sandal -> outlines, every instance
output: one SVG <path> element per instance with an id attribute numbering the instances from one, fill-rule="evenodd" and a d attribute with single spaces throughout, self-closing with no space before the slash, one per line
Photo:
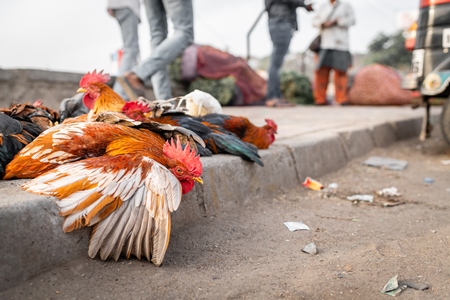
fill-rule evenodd
<path id="1" fill-rule="evenodd" d="M 145 97 L 145 91 L 140 89 L 134 88 L 128 81 L 125 77 L 121 76 L 119 77 L 116 78 L 116 79 L 119 83 L 128 97 L 129 99 L 127 100 L 132 101 L 133 101 L 140 97 Z"/>
<path id="2" fill-rule="evenodd" d="M 274 98 L 273 98 L 266 101 L 265 104 L 268 107 L 291 107 L 296 106 L 292 103 L 291 103 L 284 99 Z"/>

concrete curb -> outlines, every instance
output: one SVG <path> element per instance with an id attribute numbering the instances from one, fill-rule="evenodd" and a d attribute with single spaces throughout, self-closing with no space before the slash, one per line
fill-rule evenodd
<path id="1" fill-rule="evenodd" d="M 204 186 L 197 185 L 192 192 L 184 197 L 182 207 L 173 214 L 173 230 L 199 218 L 211 216 L 232 208 L 239 208 L 247 201 L 264 197 L 272 197 L 280 192 L 295 188 L 308 176 L 315 178 L 344 167 L 349 161 L 368 152 L 375 147 L 386 147 L 398 140 L 419 136 L 421 126 L 421 117 L 413 117 L 391 122 L 382 122 L 369 126 L 351 126 L 324 132 L 312 133 L 277 142 L 267 150 L 259 151 L 265 165 L 263 168 L 232 156 L 218 155 L 211 158 L 202 158 L 204 169 L 203 177 Z M 0 203 L 0 252 L 0 290 L 6 289 L 49 269 L 80 257 L 87 258 L 87 247 L 90 229 L 84 229 L 65 235 L 62 230 L 62 221 L 52 198 L 34 195 L 22 191 L 19 186 L 24 180 L 0 181 L 0 194 L 8 199 L 5 203 Z"/>

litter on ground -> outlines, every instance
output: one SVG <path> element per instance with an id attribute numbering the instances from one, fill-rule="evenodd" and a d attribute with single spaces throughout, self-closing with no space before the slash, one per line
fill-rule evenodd
<path id="1" fill-rule="evenodd" d="M 394 278 L 393 276 L 383 288 L 381 292 L 388 295 L 395 296 L 399 295 L 402 291 L 409 287 L 418 290 L 423 291 L 429 288 L 429 285 L 424 283 L 419 283 L 413 282 L 409 280 L 398 280 L 398 275 L 394 276 Z"/>
<path id="2" fill-rule="evenodd" d="M 338 184 L 336 183 L 330 183 L 328 186 L 328 188 L 333 189 L 337 189 L 338 188 Z"/>
<path id="3" fill-rule="evenodd" d="M 359 195 L 355 195 L 349 196 L 348 195 L 347 200 L 354 201 L 358 201 L 373 202 L 374 197 L 372 196 L 374 195 L 361 195 L 357 194 Z"/>
<path id="4" fill-rule="evenodd" d="M 388 295 L 395 296 L 399 295 L 399 294 L 408 286 L 404 285 L 399 286 L 397 278 L 398 278 L 398 275 L 396 275 L 390 279 L 383 288 L 381 292 Z"/>
<path id="5" fill-rule="evenodd" d="M 434 182 L 434 179 L 432 178 L 425 178 L 422 180 L 426 183 L 429 183 L 430 184 Z"/>
<path id="6" fill-rule="evenodd" d="M 304 184 L 302 185 L 312 190 L 318 191 L 322 189 L 323 188 L 323 184 L 309 177 L 308 176 L 302 184 Z"/>
<path id="7" fill-rule="evenodd" d="M 284 222 L 285 226 L 291 231 L 302 230 L 310 230 L 310 229 L 307 225 L 302 222 Z"/>
<path id="8" fill-rule="evenodd" d="M 379 191 L 378 190 L 378 195 L 385 197 L 392 197 L 401 196 L 401 195 L 396 187 L 392 187 L 388 188 L 385 188 Z"/>
<path id="9" fill-rule="evenodd" d="M 385 168 L 398 171 L 403 170 L 407 167 L 408 163 L 407 161 L 396 159 L 385 157 L 371 156 L 363 163 L 369 166 L 383 168 Z"/>

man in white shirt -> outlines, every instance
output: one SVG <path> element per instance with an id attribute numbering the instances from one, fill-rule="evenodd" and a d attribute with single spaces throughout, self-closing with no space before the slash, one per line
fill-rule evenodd
<path id="1" fill-rule="evenodd" d="M 328 0 L 330 1 L 321 6 L 313 20 L 313 26 L 321 29 L 321 44 L 314 77 L 314 100 L 316 105 L 327 105 L 326 92 L 328 85 L 330 71 L 334 70 L 335 98 L 336 104 L 345 105 L 347 101 L 347 69 L 351 66 L 352 60 L 349 50 L 349 27 L 355 24 L 355 16 L 352 8 L 348 3 L 344 3 L 338 0 Z"/>

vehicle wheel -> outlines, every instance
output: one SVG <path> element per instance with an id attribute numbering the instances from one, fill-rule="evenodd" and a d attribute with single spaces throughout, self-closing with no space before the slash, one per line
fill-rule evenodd
<path id="1" fill-rule="evenodd" d="M 441 115 L 441 127 L 443 135 L 448 144 L 450 144 L 450 97 L 445 101 Z"/>

